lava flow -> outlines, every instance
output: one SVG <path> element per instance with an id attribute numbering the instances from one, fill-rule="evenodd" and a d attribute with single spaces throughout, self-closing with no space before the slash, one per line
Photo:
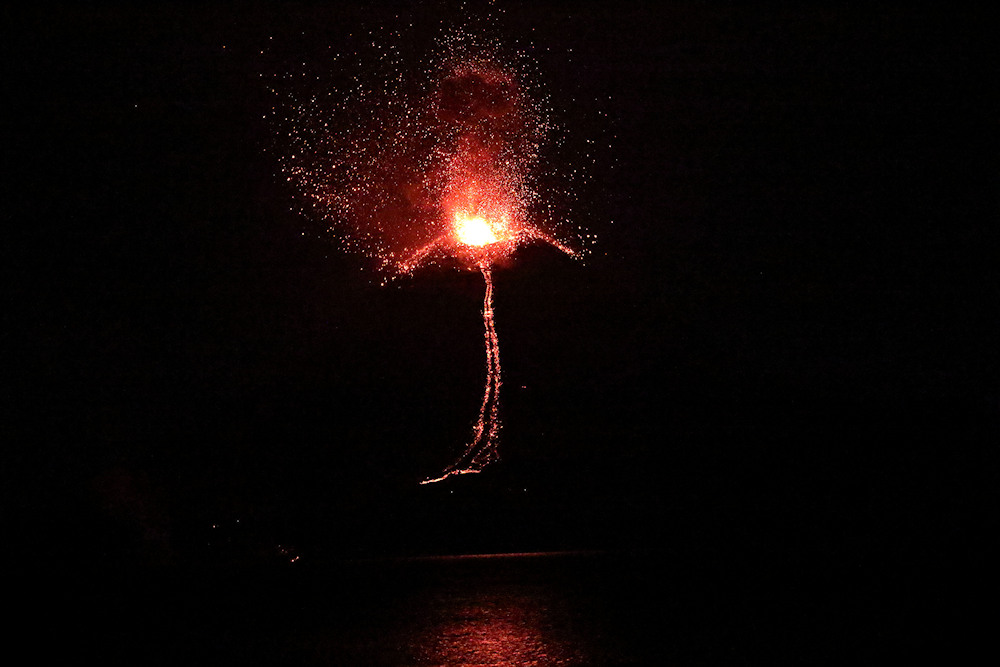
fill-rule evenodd
<path id="1" fill-rule="evenodd" d="M 385 61 L 392 76 L 346 91 L 336 103 L 337 95 L 314 96 L 307 102 L 293 104 L 286 129 L 291 149 L 285 153 L 282 166 L 287 180 L 297 188 L 314 212 L 333 223 L 331 227 L 348 249 L 357 250 L 376 260 L 386 282 L 431 264 L 481 272 L 485 282 L 483 312 L 487 381 L 471 441 L 455 462 L 422 484 L 440 481 L 452 475 L 477 473 L 497 458 L 501 370 L 493 307 L 493 269 L 525 244 L 542 242 L 575 257 L 582 253 L 548 230 L 566 230 L 564 204 L 555 201 L 569 190 L 559 190 L 558 169 L 544 162 L 543 150 L 553 126 L 547 119 L 544 106 L 515 68 L 501 66 L 498 46 L 483 47 L 467 34 L 456 31 L 446 38 L 443 55 L 413 83 L 393 61 Z M 577 230 L 575 247 L 583 246 L 583 236 Z"/>
<path id="2" fill-rule="evenodd" d="M 458 206 L 452 214 L 453 223 L 449 238 L 436 239 L 428 248 L 420 250 L 400 267 L 410 272 L 431 251 L 447 244 L 452 246 L 459 256 L 468 262 L 474 262 L 481 272 L 485 282 L 485 294 L 482 312 L 486 353 L 486 378 L 483 397 L 477 420 L 473 429 L 473 437 L 460 457 L 444 469 L 441 475 L 423 480 L 422 485 L 441 481 L 452 475 L 478 473 L 498 458 L 497 444 L 500 427 L 499 412 L 499 391 L 502 383 L 498 338 L 494 323 L 492 263 L 513 252 L 520 243 L 534 239 L 542 239 L 572 255 L 572 250 L 536 230 L 524 227 L 515 228 L 509 211 L 502 208 L 486 212 L 476 206 Z M 469 191 L 476 191 L 475 186 L 470 186 Z"/>
<path id="3" fill-rule="evenodd" d="M 497 458 L 497 440 L 500 428 L 498 411 L 499 405 L 499 391 L 501 384 L 501 371 L 499 353 L 499 343 L 494 324 L 492 272 L 488 265 L 482 264 L 481 269 L 486 285 L 483 309 L 483 315 L 485 334 L 487 375 L 482 402 L 473 431 L 473 438 L 457 461 L 445 468 L 440 476 L 426 479 L 420 484 L 427 484 L 441 481 L 452 475 L 474 473 L 478 473 Z M 476 242 L 489 236 L 480 237 L 477 232 Z"/>
<path id="4" fill-rule="evenodd" d="M 470 180 L 460 190 L 464 195 L 449 201 L 452 223 L 450 231 L 419 250 L 400 265 L 400 270 L 410 272 L 433 253 L 447 249 L 464 263 L 478 267 L 485 281 L 485 293 L 483 307 L 484 334 L 486 351 L 486 378 L 483 397 L 472 439 L 461 456 L 438 476 L 426 479 L 421 484 L 439 482 L 453 475 L 478 473 L 498 458 L 497 442 L 500 429 L 499 410 L 499 391 L 502 383 L 498 338 L 494 324 L 492 266 L 496 261 L 513 253 L 520 244 L 534 240 L 543 240 L 571 255 L 573 250 L 524 223 L 511 202 L 511 193 L 497 186 L 485 192 L 477 180 Z"/>

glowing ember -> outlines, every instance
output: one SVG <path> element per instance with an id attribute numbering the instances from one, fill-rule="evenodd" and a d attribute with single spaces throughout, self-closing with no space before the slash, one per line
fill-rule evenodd
<path id="1" fill-rule="evenodd" d="M 429 483 L 456 474 L 479 472 L 496 457 L 500 376 L 499 347 L 493 319 L 493 266 L 526 244 L 543 241 L 572 256 L 579 256 L 585 239 L 578 230 L 572 245 L 546 229 L 566 231 L 565 222 L 557 217 L 556 194 L 568 199 L 569 190 L 559 190 L 551 175 L 560 171 L 548 164 L 542 170 L 543 150 L 553 126 L 547 119 L 542 101 L 531 95 L 529 62 L 522 55 L 519 67 L 503 66 L 496 43 L 483 45 L 466 32 L 452 30 L 442 41 L 443 49 L 427 69 L 412 81 L 391 49 L 371 66 L 359 69 L 349 88 L 292 102 L 284 130 L 291 142 L 282 159 L 283 173 L 317 215 L 328 220 L 347 249 L 360 251 L 375 260 L 386 282 L 431 263 L 481 271 L 487 287 L 483 307 L 487 376 L 483 399 L 471 442 L 457 461 Z M 545 200 L 540 195 L 540 173 L 547 175 Z M 365 76 L 376 70 L 382 73 L 380 78 Z"/>

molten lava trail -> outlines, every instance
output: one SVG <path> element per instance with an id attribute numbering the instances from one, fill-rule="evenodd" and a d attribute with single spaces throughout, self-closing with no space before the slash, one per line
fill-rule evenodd
<path id="1" fill-rule="evenodd" d="M 358 252 L 372 260 L 383 285 L 427 266 L 481 271 L 485 281 L 483 313 L 487 371 L 483 398 L 470 441 L 455 462 L 423 485 L 456 475 L 481 472 L 498 457 L 500 368 L 499 347 L 494 323 L 492 267 L 510 266 L 518 249 L 531 244 L 546 244 L 579 259 L 596 239 L 572 223 L 573 186 L 593 156 L 573 154 L 565 165 L 551 149 L 561 143 L 562 131 L 552 117 L 548 96 L 539 86 L 533 61 L 527 53 L 513 52 L 481 30 L 446 29 L 424 67 L 412 68 L 394 31 L 389 44 L 378 43 L 373 32 L 356 43 L 357 51 L 337 57 L 329 76 L 276 76 L 273 82 L 282 174 L 299 195 L 301 209 L 327 224 L 347 251 Z"/>
<path id="2" fill-rule="evenodd" d="M 499 392 L 501 384 L 501 372 L 498 337 L 495 329 L 493 305 L 493 284 L 491 268 L 483 262 L 480 266 L 485 282 L 485 293 L 483 309 L 484 333 L 486 352 L 486 378 L 483 399 L 470 443 L 456 462 L 445 468 L 440 476 L 424 480 L 421 484 L 428 484 L 441 481 L 452 475 L 478 473 L 498 458 L 497 444 L 500 427 L 499 414 Z"/>

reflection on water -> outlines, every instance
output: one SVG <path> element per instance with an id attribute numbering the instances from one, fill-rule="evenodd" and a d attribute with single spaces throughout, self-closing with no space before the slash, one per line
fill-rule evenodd
<path id="1" fill-rule="evenodd" d="M 410 665 L 417 666 L 560 666 L 616 664 L 629 652 L 609 622 L 610 610 L 595 596 L 582 559 L 563 556 L 532 558 L 522 556 L 506 558 L 451 559 L 413 563 L 390 568 L 391 574 L 382 577 L 377 602 L 368 596 L 348 618 L 336 618 L 325 624 L 313 652 L 320 664 Z"/>
<path id="2" fill-rule="evenodd" d="M 520 665 L 537 664 L 548 660 L 551 650 L 546 644 L 540 632 L 525 621 L 523 616 L 514 620 L 492 618 L 490 613 L 484 613 L 481 618 L 476 618 L 442 629 L 437 642 L 429 656 L 429 661 L 450 664 Z"/>
<path id="3" fill-rule="evenodd" d="M 759 558 L 681 559 L 652 551 L 645 554 L 560 555 L 542 557 L 460 558 L 413 561 L 319 562 L 311 559 L 275 574 L 253 569 L 233 574 L 212 570 L 205 577 L 122 579 L 113 587 L 98 578 L 88 596 L 110 621 L 94 639 L 106 661 L 115 664 L 204 664 L 431 667 L 436 666 L 580 666 L 851 663 L 859 660 L 833 659 L 862 648 L 884 627 L 884 618 L 858 612 L 873 598 L 853 596 L 871 580 L 853 576 L 823 580 L 837 585 L 836 591 L 809 582 L 811 562 L 788 574 L 786 560 L 776 567 Z M 833 562 L 821 562 L 826 578 L 838 565 Z"/>
<path id="4" fill-rule="evenodd" d="M 584 664 L 580 651 L 582 644 L 573 637 L 568 622 L 568 609 L 539 590 L 521 591 L 494 590 L 474 590 L 464 594 L 454 591 L 436 597 L 430 606 L 428 616 L 419 623 L 413 636 L 419 664 L 438 665 L 494 665 L 499 666 Z"/>

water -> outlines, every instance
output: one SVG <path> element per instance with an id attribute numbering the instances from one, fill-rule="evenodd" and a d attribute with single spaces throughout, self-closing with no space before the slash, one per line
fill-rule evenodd
<path id="1" fill-rule="evenodd" d="M 628 664 L 640 658 L 630 650 L 618 622 L 636 614 L 622 608 L 620 620 L 603 596 L 606 561 L 593 554 L 544 554 L 422 560 L 393 564 L 386 580 L 391 586 L 375 592 L 375 600 L 364 601 L 357 623 L 343 623 L 339 613 L 329 623 L 316 626 L 315 654 L 320 664 L 443 665 L 567 665 Z"/>
<path id="2" fill-rule="evenodd" d="M 83 601 L 100 609 L 101 630 L 88 634 L 84 645 L 95 649 L 96 656 L 119 664 L 380 665 L 425 667 L 438 665 L 513 666 L 758 664 L 838 663 L 865 651 L 865 642 L 891 629 L 862 606 L 856 606 L 858 589 L 840 577 L 818 584 L 817 571 L 785 562 L 771 565 L 730 554 L 683 559 L 663 553 L 564 553 L 300 563 L 290 569 L 208 573 L 154 581 L 147 577 L 111 592 L 95 581 L 100 593 Z"/>
<path id="3" fill-rule="evenodd" d="M 113 586 L 94 580 L 92 592 L 81 596 L 91 619 L 99 609 L 100 627 L 87 633 L 83 646 L 93 648 L 95 656 L 125 664 L 258 664 L 431 666 L 436 665 L 600 665 L 657 664 L 660 651 L 661 590 L 634 565 L 617 556 L 595 553 L 552 553 L 315 563 L 303 563 L 279 573 L 269 570 L 172 575 L 161 580 L 144 574 L 133 582 L 120 576 Z"/>

